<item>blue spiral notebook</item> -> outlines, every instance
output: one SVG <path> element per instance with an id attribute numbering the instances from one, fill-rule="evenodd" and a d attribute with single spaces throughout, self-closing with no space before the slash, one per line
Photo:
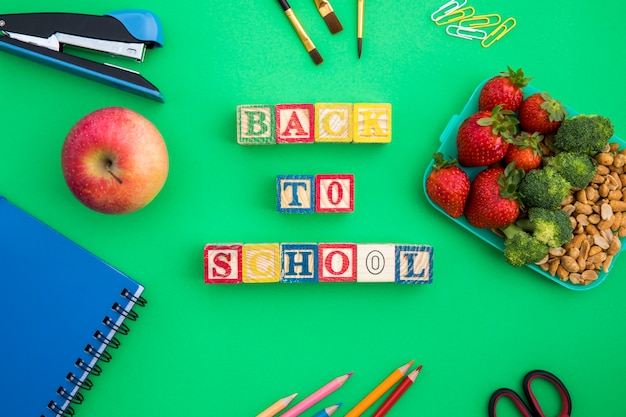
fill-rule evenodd
<path id="1" fill-rule="evenodd" d="M 94 377 L 101 372 L 101 363 L 111 360 L 110 349 L 120 347 L 117 335 L 128 333 L 127 321 L 138 318 L 132 307 L 145 305 L 142 285 L 107 264 L 97 257 L 0 196 L 0 393 L 1 415 L 15 417 L 42 417 L 74 415 L 74 403 L 82 403 L 84 390 L 92 388 Z"/>

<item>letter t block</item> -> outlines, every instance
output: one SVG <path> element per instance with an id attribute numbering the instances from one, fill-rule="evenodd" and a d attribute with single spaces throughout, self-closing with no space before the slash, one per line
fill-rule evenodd
<path id="1" fill-rule="evenodd" d="M 276 181 L 277 211 L 285 213 L 314 213 L 315 189 L 315 177 L 311 175 L 278 175 Z"/>

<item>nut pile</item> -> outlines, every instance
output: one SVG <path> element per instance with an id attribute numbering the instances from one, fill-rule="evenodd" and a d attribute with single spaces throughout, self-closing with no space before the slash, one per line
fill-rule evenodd
<path id="1" fill-rule="evenodd" d="M 626 235 L 626 174 L 625 170 L 626 160 L 626 149 L 619 150 L 619 144 L 611 143 L 594 158 L 598 161 L 597 174 L 586 188 L 574 191 L 563 202 L 562 208 L 570 217 L 573 227 L 573 240 L 559 248 L 552 248 L 548 256 L 538 263 L 541 269 L 563 281 L 568 281 L 574 284 L 586 285 L 596 280 L 601 271 L 607 272 L 614 257 L 621 249 L 621 239 Z"/>

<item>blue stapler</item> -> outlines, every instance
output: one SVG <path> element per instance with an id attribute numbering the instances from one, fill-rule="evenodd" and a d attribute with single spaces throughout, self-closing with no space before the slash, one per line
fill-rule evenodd
<path id="1" fill-rule="evenodd" d="M 64 46 L 69 46 L 107 53 L 116 56 L 126 57 L 139 61 L 143 61 L 146 50 L 162 46 L 162 32 L 159 20 L 153 13 L 143 10 L 124 10 L 110 13 L 104 16 L 68 13 L 32 13 L 0 15 L 0 49 L 92 80 L 98 81 L 163 103 L 163 96 L 156 87 L 135 71 L 112 65 L 97 62 L 64 52 Z"/>

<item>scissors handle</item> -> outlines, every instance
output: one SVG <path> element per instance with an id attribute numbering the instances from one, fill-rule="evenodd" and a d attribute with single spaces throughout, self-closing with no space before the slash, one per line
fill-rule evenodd
<path id="1" fill-rule="evenodd" d="M 506 397 L 513 401 L 517 409 L 521 412 L 524 417 L 547 417 L 541 408 L 539 403 L 532 390 L 531 384 L 534 379 L 544 379 L 553 385 L 559 393 L 561 402 L 561 409 L 557 417 L 569 417 L 571 414 L 571 398 L 567 389 L 560 379 L 554 375 L 546 371 L 540 370 L 534 370 L 525 375 L 523 382 L 523 389 L 526 397 L 530 403 L 530 407 L 526 405 L 520 396 L 512 390 L 507 388 L 501 388 L 494 392 L 490 399 L 488 407 L 489 417 L 496 417 L 496 409 L 497 403 L 501 398 Z"/>

